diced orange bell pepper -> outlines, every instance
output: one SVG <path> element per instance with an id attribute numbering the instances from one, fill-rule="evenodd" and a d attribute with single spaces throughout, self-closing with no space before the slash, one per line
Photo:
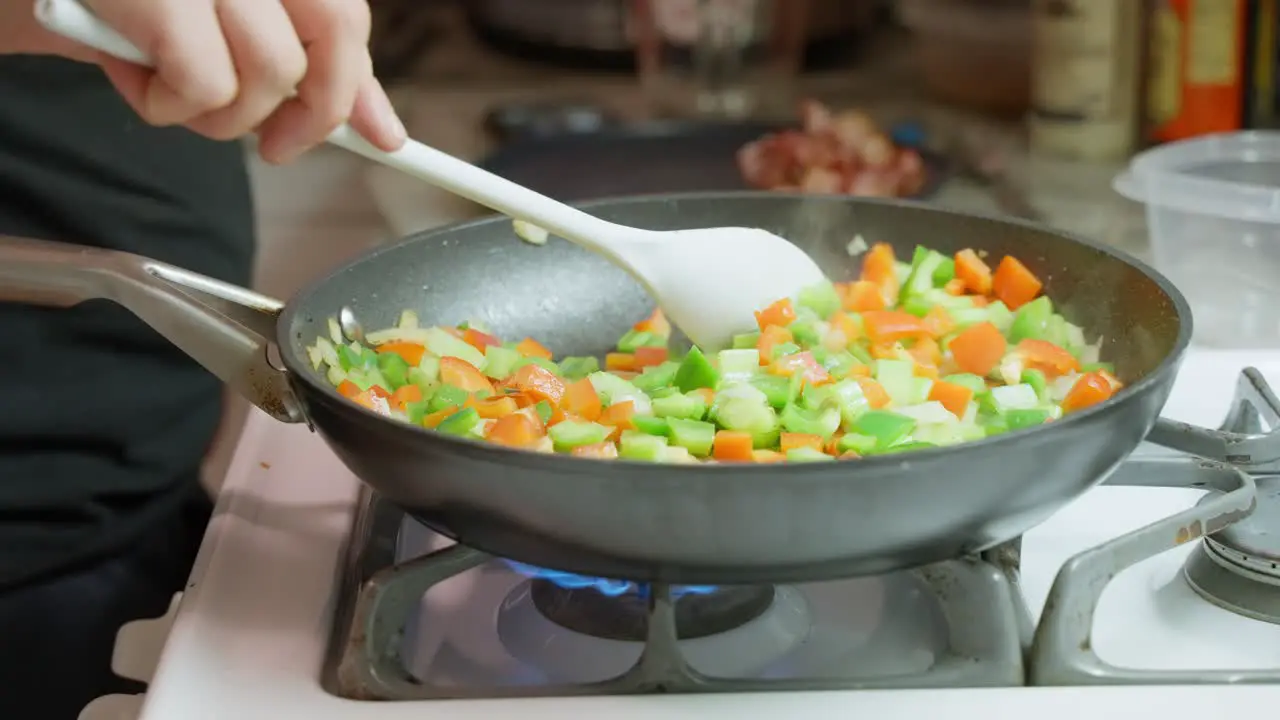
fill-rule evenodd
<path id="1" fill-rule="evenodd" d="M 998 266 L 992 280 L 992 293 L 1010 309 L 1015 310 L 1034 299 L 1040 292 L 1043 286 L 1041 281 L 1024 265 L 1013 256 L 1005 256 Z"/>
<path id="2" fill-rule="evenodd" d="M 388 401 L 391 397 L 391 392 L 379 385 L 372 385 L 368 391 L 374 396 Z"/>
<path id="3" fill-rule="evenodd" d="M 896 283 L 897 278 L 896 269 L 896 258 L 892 246 L 886 243 L 877 243 L 870 248 L 864 259 L 860 275 L 860 279 L 882 287 L 889 283 Z"/>
<path id="4" fill-rule="evenodd" d="M 525 338 L 516 345 L 516 350 L 522 357 L 534 357 L 549 360 L 553 358 L 552 352 L 547 348 L 537 341 L 531 338 Z"/>
<path id="5" fill-rule="evenodd" d="M 974 294 L 987 295 L 992 291 L 992 284 L 993 280 L 990 268 L 972 249 L 966 249 L 956 253 L 954 258 L 955 266 L 955 279 L 960 280 L 965 288 Z"/>
<path id="6" fill-rule="evenodd" d="M 858 323 L 844 311 L 836 311 L 828 320 L 830 330 L 822 342 L 826 349 L 836 351 L 845 349 L 848 345 L 861 337 L 862 333 Z"/>
<path id="7" fill-rule="evenodd" d="M 1047 341 L 1033 338 L 1028 338 L 1019 342 L 1015 350 L 1022 359 L 1026 367 L 1040 370 L 1050 377 L 1054 377 L 1078 371 L 1080 367 L 1079 361 L 1067 350 Z"/>
<path id="8" fill-rule="evenodd" d="M 770 365 L 769 371 L 773 374 L 787 377 L 791 377 L 798 374 L 806 384 L 819 385 L 832 381 L 830 375 L 824 367 L 818 363 L 808 350 L 779 358 Z"/>
<path id="9" fill-rule="evenodd" d="M 882 385 L 874 379 L 865 377 L 858 377 L 857 381 L 865 396 L 868 401 L 869 406 L 873 409 L 879 409 L 888 405 L 891 399 L 888 393 Z"/>
<path id="10" fill-rule="evenodd" d="M 671 326 L 660 308 L 655 308 L 648 318 L 637 323 L 632 328 L 637 331 L 649 332 L 664 338 L 669 337 L 671 333 Z"/>
<path id="11" fill-rule="evenodd" d="M 862 312 L 886 309 L 886 297 L 879 286 L 872 282 L 864 280 L 852 282 L 841 297 L 843 309 L 855 312 Z"/>
<path id="12" fill-rule="evenodd" d="M 958 278 L 953 278 L 945 283 L 943 288 L 946 293 L 953 296 L 960 296 L 965 294 L 966 286 L 964 282 Z"/>
<path id="13" fill-rule="evenodd" d="M 486 391 L 492 393 L 494 389 L 493 385 L 477 368 L 466 361 L 452 356 L 445 356 L 440 359 L 440 378 L 443 383 L 456 387 L 471 393 Z"/>
<path id="14" fill-rule="evenodd" d="M 891 310 L 877 310 L 862 313 L 864 331 L 869 339 L 874 343 L 890 343 L 909 338 L 921 337 L 928 334 L 928 329 L 922 319 L 903 311 Z"/>
<path id="15" fill-rule="evenodd" d="M 975 324 L 967 328 L 950 341 L 949 346 L 953 359 L 962 372 L 985 376 L 995 368 L 1007 350 L 1007 342 L 998 329 L 989 322 Z"/>
<path id="16" fill-rule="evenodd" d="M 732 461 L 749 462 L 754 460 L 753 453 L 753 442 L 752 437 L 749 433 L 736 431 L 720 430 L 716 433 L 713 443 L 712 458 L 721 461 Z"/>
<path id="17" fill-rule="evenodd" d="M 655 347 L 644 346 L 636 348 L 634 354 L 636 369 L 642 369 L 648 367 L 659 365 L 667 361 L 669 354 L 668 348 L 664 347 Z"/>
<path id="18" fill-rule="evenodd" d="M 1100 372 L 1091 372 L 1083 375 L 1075 382 L 1063 401 L 1061 407 L 1065 413 L 1075 412 L 1106 401 L 1114 394 L 1114 388 L 1111 382 Z"/>
<path id="19" fill-rule="evenodd" d="M 821 452 L 823 449 L 823 440 L 821 436 L 813 434 L 791 433 L 785 432 L 780 434 L 780 451 L 785 454 L 791 450 L 801 448 L 809 448 Z"/>
<path id="20" fill-rule="evenodd" d="M 339 394 L 347 398 L 353 398 L 361 393 L 359 386 L 349 380 L 344 379 L 336 388 Z"/>
<path id="21" fill-rule="evenodd" d="M 612 443 L 607 441 L 601 443 L 577 447 L 572 450 L 570 454 L 577 457 L 583 457 L 599 459 L 616 459 L 618 455 L 617 447 Z"/>
<path id="22" fill-rule="evenodd" d="M 514 398 L 509 396 L 496 396 L 482 399 L 472 396 L 466 401 L 466 406 L 474 408 L 482 419 L 497 419 L 515 413 L 519 408 Z"/>
<path id="23" fill-rule="evenodd" d="M 753 461 L 759 463 L 775 463 L 784 462 L 786 458 L 782 453 L 776 451 L 763 449 L 753 451 L 752 456 Z"/>
<path id="24" fill-rule="evenodd" d="M 562 380 L 546 369 L 538 365 L 528 364 L 518 369 L 507 382 L 521 392 L 526 393 L 539 400 L 545 400 L 554 406 L 559 405 L 564 395 L 566 386 Z"/>
<path id="25" fill-rule="evenodd" d="M 635 355 L 630 353 L 622 353 L 612 352 L 606 354 L 605 361 L 605 366 L 606 370 L 615 371 L 613 370 L 622 371 L 633 372 L 639 367 Z"/>
<path id="26" fill-rule="evenodd" d="M 492 335 L 478 331 L 473 328 L 468 328 L 463 334 L 463 340 L 474 347 L 479 351 L 484 352 L 488 346 L 500 346 L 501 342 L 498 338 Z"/>
<path id="27" fill-rule="evenodd" d="M 632 420 L 635 413 L 634 401 L 628 400 L 610 406 L 604 409 L 598 421 L 602 425 L 613 427 L 615 431 L 610 435 L 615 438 L 623 431 L 636 429 Z"/>
<path id="28" fill-rule="evenodd" d="M 426 348 L 423 344 L 401 341 L 396 341 L 382 344 L 375 347 L 376 352 L 384 354 L 387 353 L 393 353 L 399 355 L 405 362 L 414 367 L 418 366 L 426 352 Z"/>
<path id="29" fill-rule="evenodd" d="M 796 315 L 790 299 L 784 298 L 775 302 L 764 309 L 754 313 L 759 327 L 762 331 L 770 326 L 786 326 L 796 319 Z"/>
<path id="30" fill-rule="evenodd" d="M 757 348 L 760 358 L 760 365 L 770 365 L 774 348 L 785 343 L 793 342 L 794 337 L 790 330 L 778 325 L 769 325 L 761 330 L 761 335 L 757 342 Z"/>
<path id="31" fill-rule="evenodd" d="M 399 388 L 393 393 L 390 401 L 393 408 L 399 410 L 404 410 L 406 405 L 411 402 L 420 402 L 423 398 L 422 388 L 414 384 L 409 384 Z"/>
<path id="32" fill-rule="evenodd" d="M 973 397 L 973 391 L 965 386 L 940 380 L 935 380 L 930 387 L 929 400 L 939 402 L 950 412 L 958 417 L 963 417 Z"/>
<path id="33" fill-rule="evenodd" d="M 955 327 L 955 323 L 949 312 L 942 305 L 934 305 L 927 313 L 923 319 L 923 324 L 928 334 L 935 338 L 940 338 L 954 331 Z"/>
<path id="34" fill-rule="evenodd" d="M 560 406 L 565 412 L 580 416 L 585 419 L 593 422 L 599 419 L 603 411 L 601 399 L 591 382 L 584 378 L 567 385 Z"/>
<path id="35" fill-rule="evenodd" d="M 521 413 L 514 413 L 498 419 L 490 426 L 486 434 L 486 440 L 511 447 L 528 448 L 535 444 L 546 434 L 536 421 L 530 419 L 528 415 Z"/>
<path id="36" fill-rule="evenodd" d="M 908 354 L 914 359 L 917 364 L 930 367 L 935 369 L 941 360 L 941 351 L 937 342 L 932 337 L 927 336 L 917 339 L 913 346 L 908 350 Z"/>
<path id="37" fill-rule="evenodd" d="M 448 407 L 429 414 L 424 417 L 421 424 L 428 429 L 434 429 L 440 425 L 443 421 L 458 411 L 458 407 Z"/>

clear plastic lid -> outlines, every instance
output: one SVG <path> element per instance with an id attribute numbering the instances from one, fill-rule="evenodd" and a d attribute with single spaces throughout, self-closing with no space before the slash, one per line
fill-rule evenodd
<path id="1" fill-rule="evenodd" d="M 1113 188 L 1124 197 L 1143 203 L 1222 218 L 1280 224 L 1280 132 L 1251 131 L 1211 135 L 1168 144 L 1145 151 L 1134 157 L 1128 169 L 1114 180 Z"/>

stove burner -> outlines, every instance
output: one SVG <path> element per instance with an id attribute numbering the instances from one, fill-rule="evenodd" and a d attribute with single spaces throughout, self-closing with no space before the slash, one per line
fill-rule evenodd
<path id="1" fill-rule="evenodd" d="M 611 640 L 644 642 L 648 628 L 649 604 L 648 592 L 640 591 L 611 595 L 602 593 L 593 588 L 567 588 L 547 579 L 539 578 L 530 581 L 530 597 L 535 608 L 555 624 L 578 633 Z M 761 616 L 774 601 L 774 588 L 770 586 L 723 586 L 709 592 L 687 593 L 674 600 L 677 638 L 684 640 L 700 638 L 723 633 L 743 625 Z"/>
<path id="2" fill-rule="evenodd" d="M 533 566 L 508 559 L 504 561 L 514 570 L 527 578 L 545 580 L 564 589 L 593 589 L 604 596 L 615 597 L 639 592 L 638 586 L 631 581 L 589 577 L 566 572 Z M 674 599 L 687 594 L 709 594 L 717 591 L 716 586 L 684 585 L 674 585 L 670 588 Z"/>
<path id="3" fill-rule="evenodd" d="M 1256 477 L 1257 495 L 1257 508 L 1250 516 L 1204 539 L 1192 553 L 1184 568 L 1184 574 L 1191 587 L 1203 598 L 1233 612 L 1259 620 L 1280 624 L 1280 533 L 1274 531 L 1280 521 L 1280 476 Z"/>

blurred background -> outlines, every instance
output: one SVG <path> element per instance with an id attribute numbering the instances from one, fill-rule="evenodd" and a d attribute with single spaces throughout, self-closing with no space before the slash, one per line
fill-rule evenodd
<path id="1" fill-rule="evenodd" d="M 1155 262 L 1188 296 L 1209 343 L 1280 345 L 1273 309 L 1279 302 L 1280 140 L 1266 131 L 1278 123 L 1276 0 L 373 0 L 375 64 L 415 138 L 563 199 L 682 190 L 752 189 L 909 197 L 972 211 L 1027 217 L 1098 239 Z M 378 242 L 481 214 L 481 209 L 335 149 L 321 149 L 289 168 L 254 167 L 261 241 L 257 287 L 279 298 Z M 226 452 L 212 459 L 216 478 Z"/>

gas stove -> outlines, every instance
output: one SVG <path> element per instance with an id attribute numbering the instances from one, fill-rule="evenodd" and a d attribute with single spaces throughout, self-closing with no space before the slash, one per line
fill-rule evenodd
<path id="1" fill-rule="evenodd" d="M 1042 717 L 1117 717 L 1165 712 L 1226 714 L 1280 701 L 1280 532 L 1280 462 L 1252 467 L 1253 476 L 1164 447 L 1146 444 L 1105 482 L 1020 539 L 984 553 L 894 574 L 817 583 L 744 586 L 667 586 L 582 577 L 496 558 L 436 535 L 362 487 L 314 435 L 255 414 L 247 425 L 211 528 L 141 711 L 141 718 L 417 718 L 555 717 L 588 712 L 618 718 L 873 714 L 904 717 L 945 709 L 952 717 L 1035 713 Z M 1186 361 L 1164 415 L 1213 427 L 1224 419 L 1253 457 L 1280 460 L 1280 436 L 1266 437 L 1280 421 L 1267 381 L 1280 384 L 1280 353 L 1192 351 Z M 1157 439 L 1184 450 L 1207 452 L 1205 437 L 1177 426 Z"/>

